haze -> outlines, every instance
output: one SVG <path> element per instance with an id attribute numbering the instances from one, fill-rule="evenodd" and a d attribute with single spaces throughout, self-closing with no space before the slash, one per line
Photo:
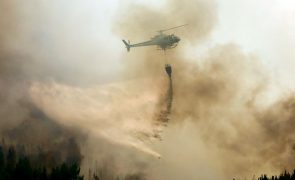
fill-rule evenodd
<path id="1" fill-rule="evenodd" d="M 27 143 L 39 147 L 40 142 L 51 148 L 55 148 L 53 144 L 71 137 L 75 143 L 81 164 L 83 175 L 98 168 L 105 170 L 104 179 L 114 179 L 114 177 L 135 174 L 142 179 L 162 180 L 181 179 L 216 179 L 251 178 L 262 173 L 278 173 L 285 169 L 290 170 L 295 167 L 294 156 L 295 79 L 293 73 L 295 54 L 295 1 L 291 0 L 199 0 L 133 1 L 105 0 L 43 1 L 0 0 L 0 126 L 1 137 L 13 144 Z M 135 43 L 147 40 L 156 34 L 157 30 L 185 24 L 189 25 L 171 32 L 182 38 L 179 45 L 165 54 L 154 47 L 134 48 L 127 52 L 121 39 L 125 39 Z M 23 127 L 28 121 L 33 129 L 39 128 L 38 123 L 52 122 L 56 125 L 44 125 L 45 129 L 60 129 L 62 138 L 55 137 L 54 131 L 37 131 L 37 140 L 29 136 L 22 136 L 20 132 L 26 132 Z M 172 79 L 168 78 L 164 70 L 165 63 L 170 63 L 173 69 Z M 66 143 L 67 150 L 72 148 Z"/>

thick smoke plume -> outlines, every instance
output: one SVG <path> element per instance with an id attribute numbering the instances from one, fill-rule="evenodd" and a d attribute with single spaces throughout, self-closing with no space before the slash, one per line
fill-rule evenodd
<path id="1" fill-rule="evenodd" d="M 182 38 L 178 47 L 164 54 L 152 47 L 134 49 L 121 55 L 123 71 L 117 72 L 121 81 L 108 83 L 112 78 L 106 77 L 103 71 L 110 60 L 106 54 L 113 54 L 113 48 L 106 45 L 97 47 L 91 32 L 84 30 L 80 24 L 97 21 L 92 19 L 74 18 L 81 14 L 88 14 L 90 7 L 83 7 L 73 1 L 73 6 L 57 1 L 40 1 L 0 0 L 0 118 L 1 136 L 18 145 L 20 141 L 37 147 L 43 141 L 42 147 L 50 152 L 55 152 L 55 148 L 65 144 L 62 159 L 75 159 L 82 160 L 83 173 L 87 175 L 90 169 L 106 179 L 132 174 L 149 179 L 228 179 L 235 177 L 250 177 L 261 172 L 271 172 L 294 168 L 294 100 L 293 96 L 284 94 L 270 100 L 271 80 L 255 56 L 244 52 L 242 48 L 234 44 L 217 45 L 196 59 L 187 56 L 186 50 L 193 46 L 197 47 L 209 37 L 217 21 L 217 7 L 214 1 L 192 0 L 169 0 L 160 7 L 153 8 L 137 4 L 128 6 L 121 2 L 113 27 L 113 32 L 134 42 L 148 39 L 155 34 L 157 30 L 188 23 L 187 27 L 172 32 Z M 165 63 L 171 64 L 173 69 L 172 79 L 168 80 L 164 68 Z M 32 131 L 39 136 L 32 138 L 26 131 Z"/>
<path id="2" fill-rule="evenodd" d="M 56 166 L 64 162 L 69 163 L 80 162 L 82 157 L 77 141 L 83 139 L 83 136 L 73 129 L 66 128 L 47 116 L 43 111 L 34 104 L 30 96 L 29 90 L 32 82 L 37 81 L 45 82 L 47 78 L 50 78 L 50 74 L 46 65 L 46 59 L 40 60 L 42 47 L 36 48 L 40 45 L 34 38 L 39 35 L 31 31 L 38 31 L 39 26 L 35 26 L 37 22 L 42 19 L 42 16 L 34 16 L 42 12 L 32 8 L 41 4 L 36 3 L 29 4 L 19 1 L 12 1 L 0 0 L 0 83 L 0 128 L 1 146 L 5 148 L 12 146 L 20 153 L 32 158 L 35 166 L 37 166 L 41 164 L 48 168 Z"/>
<path id="3" fill-rule="evenodd" d="M 291 170 L 294 166 L 292 158 L 294 154 L 294 134 L 291 130 L 294 122 L 294 98 L 290 95 L 286 97 L 267 99 L 268 95 L 272 88 L 268 82 L 271 81 L 255 56 L 244 53 L 242 49 L 234 44 L 219 45 L 208 50 L 206 56 L 198 59 L 191 59 L 186 56 L 186 48 L 192 44 L 197 44 L 208 37 L 216 21 L 216 7 L 213 1 L 175 1 L 171 0 L 158 10 L 139 5 L 133 5 L 124 10 L 118 19 L 118 25 L 114 30 L 124 37 L 139 40 L 150 37 L 147 34 L 148 30 L 155 30 L 186 23 L 190 24 L 186 30 L 177 30 L 178 34 L 189 40 L 180 43 L 180 47 L 165 55 L 167 60 L 171 63 L 174 69 L 173 84 L 174 92 L 170 126 L 174 126 L 164 134 L 164 142 L 156 147 L 163 157 L 162 161 L 152 163 L 151 174 L 152 179 L 215 179 L 237 177 L 251 177 L 254 173 L 280 171 L 286 168 Z M 165 62 L 164 54 L 157 52 L 152 48 L 136 49 L 126 56 L 128 69 L 128 74 L 148 76 L 161 76 L 161 71 Z M 178 135 L 184 139 L 178 141 L 176 136 L 183 128 L 186 136 Z M 178 168 L 182 166 L 191 168 Z M 199 173 L 195 168 L 200 168 Z M 189 152 L 187 148 L 194 150 Z M 206 171 L 200 170 L 205 167 Z M 178 143 L 184 146 L 179 147 Z M 202 159 L 203 154 L 206 158 Z M 189 124 L 188 128 L 185 124 Z"/>

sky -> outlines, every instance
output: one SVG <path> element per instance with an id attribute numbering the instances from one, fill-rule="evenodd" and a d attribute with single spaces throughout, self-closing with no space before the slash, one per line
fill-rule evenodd
<path id="1" fill-rule="evenodd" d="M 245 52 L 250 53 L 260 58 L 263 63 L 270 71 L 273 77 L 284 87 L 295 88 L 295 80 L 293 76 L 293 68 L 295 64 L 295 53 L 291 47 L 295 47 L 295 1 L 293 0 L 234 0 L 217 0 L 218 20 L 217 26 L 213 30 L 212 34 L 202 45 L 198 45 L 198 47 L 193 47 L 188 53 L 198 57 L 197 53 L 202 53 L 202 51 L 214 46 L 217 44 L 234 43 L 240 45 Z M 118 10 L 120 12 L 119 3 L 127 6 L 131 3 L 137 3 L 155 7 L 156 8 L 165 5 L 164 1 L 147 1 L 141 0 L 124 2 L 116 0 L 112 0 L 108 1 L 100 1 L 99 6 L 103 6 L 96 15 L 101 18 L 98 21 L 106 26 L 98 31 L 104 34 L 102 37 L 108 37 L 108 38 L 99 40 L 102 42 L 107 42 L 112 44 L 112 48 L 119 53 L 124 53 L 124 49 L 122 43 L 117 39 L 128 38 L 132 39 L 132 37 L 118 37 L 117 35 L 110 32 L 113 18 Z M 102 12 L 105 16 L 99 16 Z M 110 41 L 109 35 L 112 37 Z"/>
<path id="2" fill-rule="evenodd" d="M 182 9 L 177 9 L 179 1 L 175 0 L 167 5 L 167 12 L 174 13 L 172 21 L 169 14 L 153 10 L 165 6 L 168 1 L 146 0 L 74 0 L 70 3 L 65 0 L 39 1 L 33 0 L 29 3 L 19 0 L 13 0 L 16 5 L 4 0 L 3 4 L 13 8 L 4 13 L 6 6 L 0 6 L 2 13 L 12 19 L 1 18 L 0 36 L 5 54 L 0 67 L 3 72 L 0 82 L 10 104 L 4 101 L 3 105 L 10 116 L 15 113 L 9 110 L 19 106 L 18 99 L 28 95 L 20 91 L 26 91 L 29 95 L 28 99 L 47 115 L 60 124 L 76 128 L 93 136 L 88 144 L 97 156 L 102 136 L 112 143 L 124 144 L 156 156 L 163 154 L 163 161 L 149 161 L 153 176 L 170 170 L 174 173 L 163 173 L 167 179 L 175 175 L 181 176 L 194 171 L 194 169 L 180 169 L 188 162 L 192 163 L 190 167 L 197 167 L 209 170 L 214 166 L 217 173 L 226 166 L 230 158 L 237 167 L 229 167 L 227 174 L 232 175 L 235 169 L 242 170 L 244 162 L 255 164 L 254 168 L 260 166 L 260 158 L 266 160 L 272 157 L 270 162 L 282 159 L 281 155 L 288 159 L 292 154 L 281 150 L 260 154 L 266 150 L 262 147 L 254 147 L 263 143 L 269 143 L 269 147 L 276 149 L 279 142 L 292 148 L 293 128 L 293 104 L 295 98 L 284 97 L 268 108 L 254 104 L 265 98 L 258 99 L 268 91 L 268 83 L 292 92 L 295 88 L 295 79 L 293 72 L 295 53 L 293 49 L 295 45 L 295 0 L 216 0 L 216 5 L 208 0 L 187 0 Z M 162 54 L 151 47 L 133 49 L 128 53 L 121 40 L 125 39 L 135 43 L 146 40 L 155 35 L 157 30 L 186 23 L 184 19 L 193 22 L 197 17 L 199 22 L 171 32 L 182 38 L 177 48 L 172 51 L 173 81 L 173 116 L 168 127 L 159 126 L 159 132 L 164 129 L 165 140 L 149 146 L 138 139 L 138 135 L 153 135 L 155 128 L 152 120 L 158 116 L 155 112 L 161 109 L 159 105 L 167 103 L 162 96 L 166 93 L 163 67 Z M 106 144 L 105 153 L 118 153 L 114 147 Z M 154 21 L 149 15 L 155 14 L 164 22 Z M 136 7 L 140 10 L 124 13 L 128 8 Z M 179 157 L 188 156 L 183 159 L 175 158 L 175 153 L 180 153 Z M 142 18 L 138 21 L 130 15 L 137 15 Z M 143 8 L 134 4 L 149 6 L 153 8 Z M 129 22 L 130 27 L 120 27 Z M 244 152 L 250 155 L 245 159 Z M 81 146 L 82 151 L 89 150 Z M 183 16 L 178 18 L 177 13 Z M 261 72 L 256 69 L 261 67 Z M 270 76 L 269 80 L 264 75 Z M 157 177 L 153 179 L 165 179 Z"/>
<path id="3" fill-rule="evenodd" d="M 291 0 L 263 0 L 257 1 L 253 0 L 245 1 L 224 0 L 222 1 L 218 1 L 219 6 L 218 10 L 219 18 L 219 22 L 217 28 L 216 28 L 212 38 L 212 43 L 217 43 L 234 42 L 240 45 L 245 50 L 250 53 L 256 54 L 272 72 L 274 76 L 278 76 L 279 81 L 285 86 L 293 88 L 295 87 L 295 83 L 293 73 L 295 54 L 291 47 L 295 47 L 295 23 L 293 20 L 295 17 L 295 1 Z"/>
<path id="4" fill-rule="evenodd" d="M 34 30 L 27 28 L 28 33 L 39 32 L 34 34 L 37 46 L 44 45 L 44 51 L 48 51 L 50 58 L 58 59 L 59 63 L 53 62 L 45 65 L 61 70 L 65 68 L 68 70 L 63 72 L 68 77 L 75 73 L 79 76 L 83 77 L 80 81 L 86 84 L 94 82 L 100 83 L 104 83 L 112 81 L 120 76 L 124 64 L 122 57 L 127 53 L 121 39 L 128 39 L 132 42 L 137 42 L 148 39 L 154 34 L 155 29 L 146 29 L 150 36 L 144 37 L 140 39 L 133 37 L 126 37 L 114 30 L 114 26 L 125 8 L 123 8 L 135 3 L 158 8 L 165 5 L 165 1 L 125 0 L 126 1 L 112 0 L 101 0 L 97 1 L 89 0 L 84 1 L 74 0 L 69 4 L 65 1 L 48 2 L 43 0 L 43 6 L 35 7 L 33 5 L 23 4 L 23 9 L 25 9 L 26 18 L 22 22 L 29 27 L 36 22 L 26 22 L 30 15 L 36 19 L 31 12 L 47 10 L 46 17 L 40 17 L 37 21 L 45 25 Z M 295 44 L 295 0 L 290 0 L 216 0 L 218 20 L 210 36 L 200 44 L 191 46 L 190 50 L 188 50 L 188 56 L 198 57 L 211 48 L 219 44 L 234 43 L 238 45 L 246 52 L 257 56 L 269 70 L 271 75 L 284 87 L 295 88 L 295 82 L 293 76 L 293 70 L 295 53 L 292 49 Z M 187 41 L 191 36 L 185 29 L 174 32 L 183 40 L 179 43 L 186 45 Z M 72 82 L 79 81 L 79 78 L 72 80 Z M 166 24 L 159 28 L 166 28 Z M 179 24 L 172 24 L 169 26 L 176 26 Z M 95 76 L 88 76 L 92 74 Z"/>

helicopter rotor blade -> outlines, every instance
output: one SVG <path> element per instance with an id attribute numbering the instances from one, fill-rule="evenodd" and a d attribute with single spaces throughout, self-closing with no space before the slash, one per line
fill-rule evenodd
<path id="1" fill-rule="evenodd" d="M 160 30 L 157 32 L 161 32 L 159 33 L 166 31 L 178 28 L 188 25 L 189 24 L 184 24 L 179 26 L 178 26 L 166 29 Z"/>

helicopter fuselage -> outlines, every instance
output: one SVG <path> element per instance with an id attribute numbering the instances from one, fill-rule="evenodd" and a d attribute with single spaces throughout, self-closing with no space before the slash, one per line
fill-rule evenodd
<path id="1" fill-rule="evenodd" d="M 139 43 L 133 44 L 127 43 L 124 39 L 123 41 L 126 46 L 127 50 L 129 51 L 131 47 L 151 46 L 155 45 L 162 49 L 163 50 L 170 49 L 176 47 L 178 42 L 180 41 L 180 38 L 172 34 L 170 35 L 168 35 L 161 33 L 151 38 L 151 40 Z"/>
<path id="2" fill-rule="evenodd" d="M 156 45 L 157 46 L 161 49 L 163 50 L 170 49 L 176 47 L 178 43 L 180 40 L 180 38 L 172 34 L 168 35 L 163 33 L 163 32 L 178 28 L 188 25 L 189 24 L 184 24 L 182 25 L 166 29 L 158 30 L 159 34 L 153 37 L 148 41 L 143 42 L 134 44 L 130 44 L 130 42 L 126 42 L 125 40 L 122 40 L 125 45 L 127 49 L 127 51 L 130 51 L 130 48 L 133 47 L 150 46 Z"/>
<path id="3" fill-rule="evenodd" d="M 163 50 L 172 48 L 176 47 L 177 44 L 180 40 L 180 38 L 172 34 L 173 35 L 168 35 L 161 34 L 154 36 L 150 41 L 155 43 L 155 45 L 158 45 L 162 50 L 163 48 Z"/>

